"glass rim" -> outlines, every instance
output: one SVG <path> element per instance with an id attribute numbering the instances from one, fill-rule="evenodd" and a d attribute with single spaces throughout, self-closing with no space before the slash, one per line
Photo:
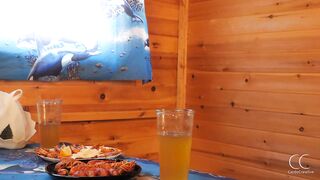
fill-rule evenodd
<path id="1" fill-rule="evenodd" d="M 61 99 L 40 99 L 42 100 L 38 100 L 37 103 L 38 104 L 62 104 L 63 102 L 63 100 Z"/>
<path id="2" fill-rule="evenodd" d="M 183 113 L 190 114 L 194 114 L 194 110 L 189 108 L 183 108 L 171 109 L 167 109 L 161 108 L 163 109 L 157 109 L 155 110 L 157 114 L 161 114 L 174 113 Z"/>

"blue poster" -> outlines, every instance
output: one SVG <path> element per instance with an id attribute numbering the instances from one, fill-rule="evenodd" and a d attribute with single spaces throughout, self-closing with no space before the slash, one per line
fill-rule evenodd
<path id="1" fill-rule="evenodd" d="M 149 81 L 152 77 L 152 71 L 151 66 L 148 31 L 145 11 L 144 0 L 7 0 L 0 2 L 0 79 L 9 80 L 49 81 L 72 80 L 140 80 Z"/>

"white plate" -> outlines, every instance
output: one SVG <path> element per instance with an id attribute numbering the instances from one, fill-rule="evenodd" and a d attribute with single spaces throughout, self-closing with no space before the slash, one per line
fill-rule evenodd
<path id="1" fill-rule="evenodd" d="M 104 157 L 90 158 L 75 158 L 78 160 L 101 160 L 114 159 L 120 156 L 123 153 L 121 153 L 111 156 Z M 39 155 L 37 155 L 41 158 L 46 161 L 55 163 L 60 161 L 60 159 L 58 158 L 51 158 Z"/>
<path id="2" fill-rule="evenodd" d="M 123 154 L 120 152 L 117 154 L 103 157 L 87 158 L 74 158 L 77 160 L 99 160 L 114 159 L 120 156 L 121 155 Z M 60 159 L 58 158 L 53 158 L 47 157 L 40 155 L 38 155 L 37 153 L 35 154 L 41 158 L 46 161 L 55 163 L 60 161 Z M 106 145 L 106 148 L 116 149 L 118 148 L 107 147 Z M 90 148 L 92 146 L 85 146 L 86 148 Z"/>

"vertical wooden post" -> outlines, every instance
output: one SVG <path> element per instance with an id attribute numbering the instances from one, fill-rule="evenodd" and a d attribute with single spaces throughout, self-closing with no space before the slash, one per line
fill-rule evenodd
<path id="1" fill-rule="evenodd" d="M 179 11 L 179 25 L 178 52 L 177 75 L 177 108 L 185 108 L 186 104 L 186 93 L 187 73 L 187 45 L 188 37 L 187 39 L 188 33 L 188 16 L 189 0 L 180 0 Z"/>

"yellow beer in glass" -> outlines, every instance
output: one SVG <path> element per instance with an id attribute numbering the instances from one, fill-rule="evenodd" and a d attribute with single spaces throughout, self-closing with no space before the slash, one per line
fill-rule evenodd
<path id="1" fill-rule="evenodd" d="M 59 144 L 59 129 L 61 121 L 61 107 L 62 101 L 58 99 L 45 99 L 37 102 L 38 125 L 38 127 L 40 135 L 40 146 L 45 148 L 49 148 L 54 147 L 54 146 Z"/>
<path id="2" fill-rule="evenodd" d="M 40 142 L 40 146 L 46 148 L 51 148 L 58 144 L 59 142 L 59 126 L 58 124 L 50 123 L 48 124 L 39 124 Z"/>
<path id="3" fill-rule="evenodd" d="M 188 180 L 188 175 L 190 160 L 191 145 L 192 137 L 191 138 L 194 112 L 189 109 L 177 109 L 175 110 L 157 110 L 157 123 L 159 143 L 160 151 L 159 149 L 160 165 L 160 176 L 161 180 Z"/>

